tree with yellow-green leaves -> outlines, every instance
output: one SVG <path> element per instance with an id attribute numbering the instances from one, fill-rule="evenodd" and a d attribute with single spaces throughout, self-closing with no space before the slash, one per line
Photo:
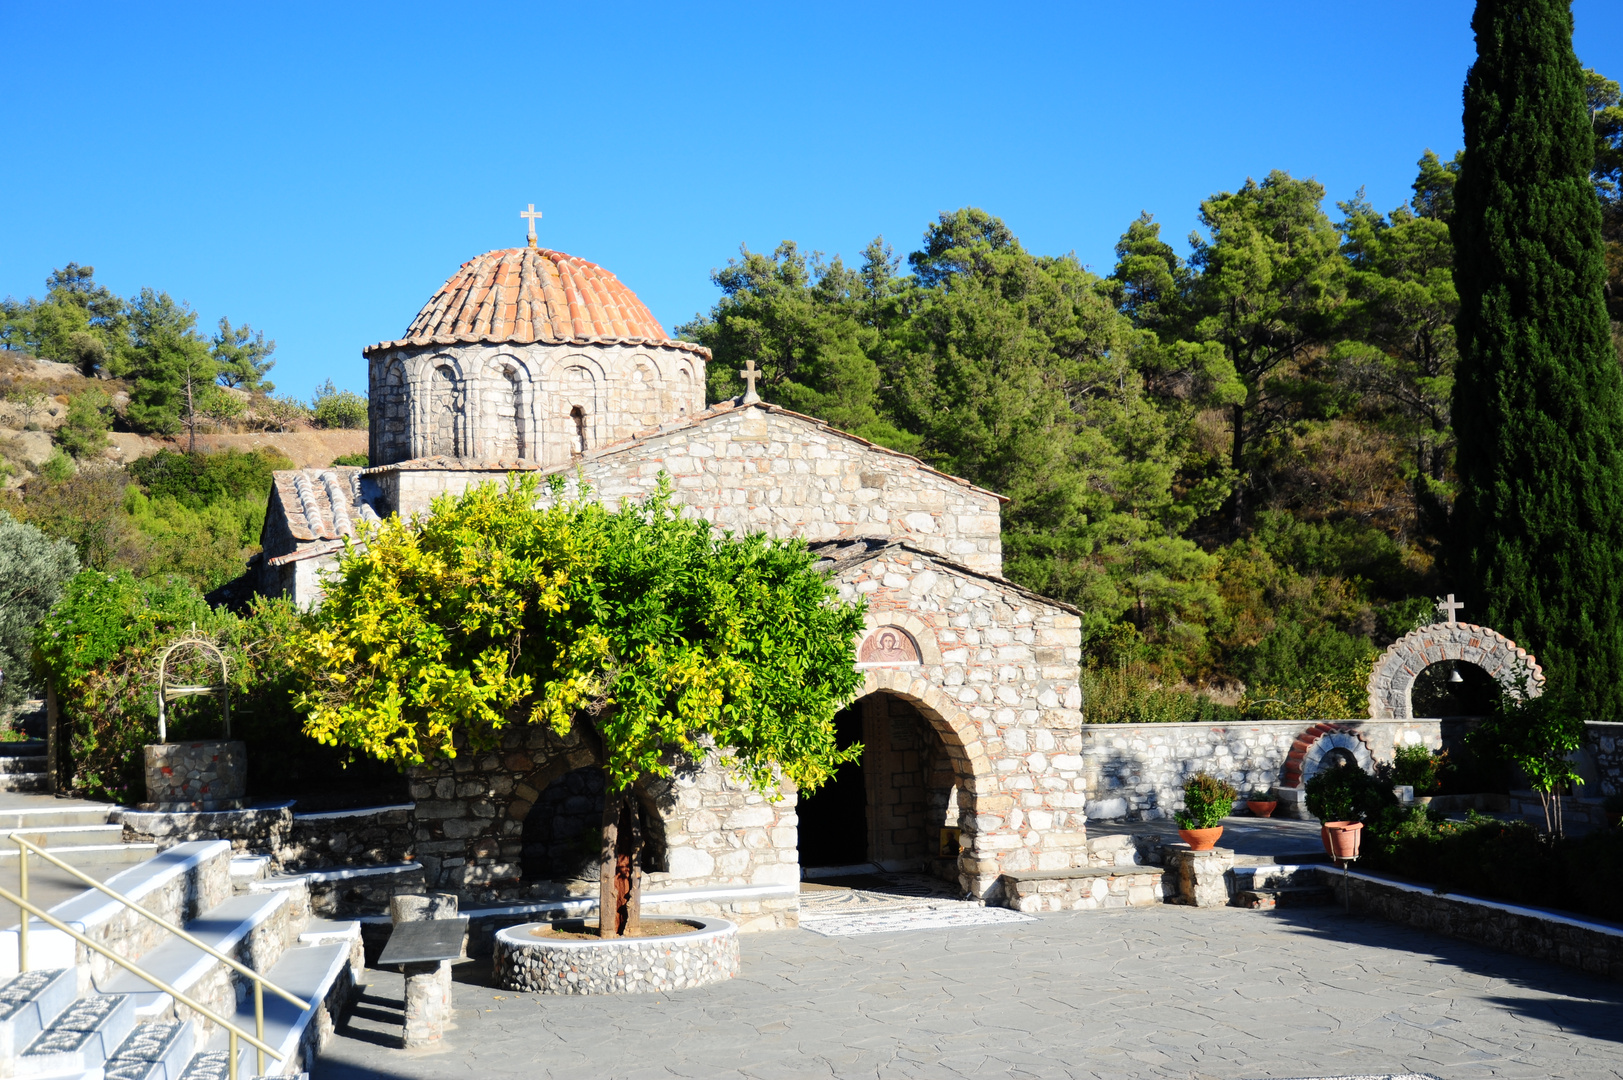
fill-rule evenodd
<path id="1" fill-rule="evenodd" d="M 664 777 L 715 748 L 726 766 L 771 797 L 784 777 L 804 792 L 815 789 L 861 748 L 837 746 L 832 718 L 862 685 L 853 654 L 863 607 L 842 602 L 802 542 L 715 534 L 707 522 L 679 516 L 666 484 L 646 500 L 609 511 L 597 500 L 565 500 L 558 485 L 547 500 L 532 476 L 438 498 L 426 519 L 385 521 L 343 557 L 318 614 L 293 646 L 293 666 L 310 674 L 309 688 L 298 700 L 308 735 L 405 766 L 494 748 L 511 725 L 543 725 L 562 736 L 578 729 L 600 744 L 606 791 L 603 821 L 601 931 L 614 937 L 639 924 L 636 864 L 642 842 L 632 787 L 644 777 Z"/>

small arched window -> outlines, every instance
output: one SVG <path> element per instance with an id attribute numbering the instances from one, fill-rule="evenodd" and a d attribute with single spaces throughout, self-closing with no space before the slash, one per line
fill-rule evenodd
<path id="1" fill-rule="evenodd" d="M 583 408 L 577 405 L 571 409 L 570 416 L 574 426 L 577 445 L 576 452 L 584 454 L 587 450 L 587 432 L 586 417 Z"/>

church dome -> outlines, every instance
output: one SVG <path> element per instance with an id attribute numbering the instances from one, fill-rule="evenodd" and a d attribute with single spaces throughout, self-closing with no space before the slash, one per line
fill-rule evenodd
<path id="1" fill-rule="evenodd" d="M 490 251 L 465 263 L 425 304 L 400 340 L 380 342 L 362 351 L 366 354 L 401 346 L 472 344 L 596 343 L 633 342 L 672 346 L 708 356 L 708 351 L 693 343 L 673 341 L 637 296 L 609 271 L 587 260 L 547 249 L 528 247 Z"/>

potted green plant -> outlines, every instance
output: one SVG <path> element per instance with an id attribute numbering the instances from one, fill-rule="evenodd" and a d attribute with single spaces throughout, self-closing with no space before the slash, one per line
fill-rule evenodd
<path id="1" fill-rule="evenodd" d="M 1271 817 L 1278 804 L 1277 799 L 1269 789 L 1253 789 L 1245 798 L 1247 808 L 1255 817 L 1266 818 Z"/>
<path id="2" fill-rule="evenodd" d="M 1394 787 L 1412 787 L 1412 799 L 1425 806 L 1442 787 L 1442 774 L 1451 767 L 1445 751 L 1433 752 L 1422 745 L 1398 746 L 1394 753 L 1394 759 L 1389 771 Z"/>
<path id="3" fill-rule="evenodd" d="M 1304 788 L 1308 812 L 1321 821 L 1321 839 L 1327 853 L 1337 860 L 1358 858 L 1363 821 L 1387 806 L 1396 805 L 1398 801 L 1390 787 L 1353 764 L 1341 764 L 1323 770 L 1308 780 Z"/>
<path id="4" fill-rule="evenodd" d="M 1175 816 L 1181 839 L 1196 851 L 1211 850 L 1223 832 L 1222 820 L 1232 812 L 1238 791 L 1231 785 L 1202 771 L 1194 775 L 1185 784 L 1183 790 L 1184 809 L 1177 812 Z"/>

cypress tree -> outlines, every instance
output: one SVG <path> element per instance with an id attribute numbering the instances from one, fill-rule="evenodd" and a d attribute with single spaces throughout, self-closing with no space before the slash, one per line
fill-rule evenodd
<path id="1" fill-rule="evenodd" d="M 1453 408 L 1460 486 L 1453 515 L 1450 569 L 1467 603 L 1466 619 L 1495 627 L 1537 655 L 1556 686 L 1566 688 L 1589 719 L 1623 720 L 1623 373 L 1612 345 L 1603 294 L 1605 276 L 1600 207 L 1590 177 L 1596 147 L 1586 110 L 1582 69 L 1572 49 L 1571 0 L 1479 0 L 1473 21 L 1479 53 L 1464 90 L 1465 149 L 1451 226 L 1456 253 L 1458 360 Z"/>

